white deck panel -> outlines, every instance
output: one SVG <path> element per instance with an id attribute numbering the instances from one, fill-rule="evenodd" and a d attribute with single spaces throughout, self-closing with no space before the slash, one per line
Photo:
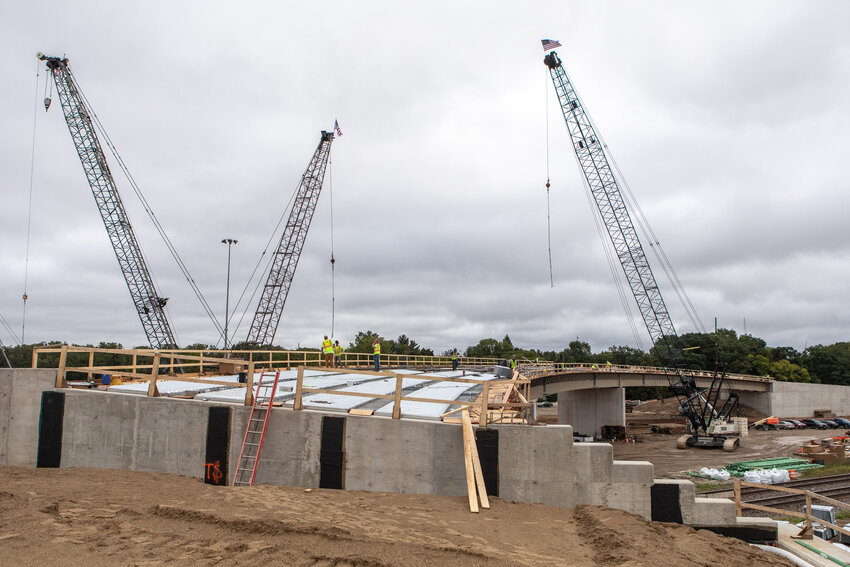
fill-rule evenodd
<path id="1" fill-rule="evenodd" d="M 231 388 L 231 386 L 219 384 L 208 384 L 196 382 L 165 379 L 163 380 L 157 380 L 157 389 L 161 395 L 185 395 L 191 392 L 211 392 Z M 111 392 L 125 393 L 147 395 L 149 385 L 149 381 L 129 384 L 122 384 L 108 387 L 107 390 Z M 224 377 L 214 377 L 216 381 L 238 383 L 238 376 L 226 376 Z M 228 379 L 233 377 L 233 381 Z"/>
<path id="2" fill-rule="evenodd" d="M 410 393 L 411 397 L 447 400 L 455 400 L 466 391 L 478 385 L 468 383 L 448 382 L 437 382 Z M 401 417 L 414 417 L 428 419 L 439 419 L 442 414 L 446 412 L 451 403 L 446 404 L 410 401 L 401 401 Z M 375 411 L 375 415 L 392 415 L 393 402 L 390 402 Z"/>
<path id="3" fill-rule="evenodd" d="M 303 397 L 303 406 L 308 407 L 340 411 L 345 411 L 366 403 L 371 399 L 360 396 L 348 396 L 337 394 L 316 394 Z M 357 392 L 371 394 L 387 395 L 394 393 L 396 385 L 396 379 L 388 378 L 354 385 L 338 389 L 342 392 Z M 402 378 L 402 388 L 407 388 L 429 381 L 425 379 L 415 378 Z"/>
<path id="4" fill-rule="evenodd" d="M 165 396 L 174 395 L 186 395 L 190 393 L 196 393 L 203 394 L 233 389 L 242 389 L 242 397 L 244 401 L 244 386 L 239 388 L 238 375 L 226 375 L 224 376 L 206 376 L 209 380 L 234 383 L 234 387 L 220 384 L 208 384 L 200 382 L 185 381 L 163 378 L 157 380 L 157 388 L 160 394 Z M 108 391 L 123 393 L 138 394 L 146 395 L 149 387 L 149 381 L 128 384 L 122 384 L 108 387 Z M 297 378 L 297 370 L 281 371 L 281 380 L 288 377 Z M 327 372 L 311 370 L 305 370 L 305 376 L 314 376 L 327 375 Z M 263 383 L 270 383 L 274 381 L 274 373 L 266 372 L 262 379 Z M 255 373 L 254 377 L 255 383 L 260 380 L 261 373 Z"/>
<path id="5" fill-rule="evenodd" d="M 309 388 L 325 388 L 329 389 L 361 383 L 375 378 L 375 376 L 355 374 L 336 374 L 324 372 L 305 370 L 305 377 L 303 381 L 303 386 Z M 199 394 L 196 398 L 202 400 L 235 403 L 244 403 L 246 386 Z M 275 399 L 278 400 L 292 395 L 296 387 L 297 379 L 279 380 Z M 270 396 L 273 379 L 273 374 L 270 381 L 267 375 L 260 389 L 260 397 L 266 397 Z"/>

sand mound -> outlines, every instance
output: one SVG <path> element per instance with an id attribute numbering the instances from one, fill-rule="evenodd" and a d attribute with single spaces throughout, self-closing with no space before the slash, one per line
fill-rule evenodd
<path id="1" fill-rule="evenodd" d="M 206 485 L 196 479 L 162 474 L 90 469 L 29 469 L 0 466 L 0 557 L 10 565 L 84 565 L 93 566 L 206 565 L 387 566 L 533 566 L 570 565 L 682 567 L 686 566 L 791 565 L 736 540 L 682 526 L 647 522 L 639 517 L 601 507 L 579 506 L 575 510 L 539 505 L 513 504 L 492 498 L 492 509 L 471 515 L 465 498 L 339 491 L 266 486 L 233 489 Z"/>

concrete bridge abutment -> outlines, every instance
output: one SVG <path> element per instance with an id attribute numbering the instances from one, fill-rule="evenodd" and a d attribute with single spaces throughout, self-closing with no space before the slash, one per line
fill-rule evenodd
<path id="1" fill-rule="evenodd" d="M 570 424 L 577 434 L 600 435 L 602 426 L 607 425 L 625 426 L 625 387 L 610 387 L 567 391 L 558 393 L 558 424 Z"/>

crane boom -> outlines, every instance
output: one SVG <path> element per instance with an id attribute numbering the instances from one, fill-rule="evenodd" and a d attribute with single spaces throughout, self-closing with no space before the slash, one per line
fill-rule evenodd
<path id="1" fill-rule="evenodd" d="M 618 258 L 652 340 L 665 359 L 673 366 L 681 357 L 676 331 L 628 211 L 604 149 L 589 117 L 586 113 L 557 54 L 553 51 L 543 59 L 551 74 L 576 155 Z"/>
<path id="2" fill-rule="evenodd" d="M 680 403 L 681 411 L 691 424 L 694 435 L 679 441 L 687 446 L 720 447 L 733 451 L 739 441 L 708 432 L 713 419 L 728 417 L 737 407 L 737 396 L 732 392 L 722 408 L 718 403 L 724 376 L 716 372 L 709 389 L 699 390 L 694 379 L 683 375 L 679 367 L 683 358 L 679 338 L 633 223 L 602 143 L 571 82 L 556 52 L 552 51 L 543 58 L 552 79 L 578 162 L 604 224 L 656 350 L 663 362 L 674 370 L 673 374 L 668 373 L 668 380 Z"/>
<path id="3" fill-rule="evenodd" d="M 67 125 L 117 259 L 151 348 L 173 348 L 177 346 L 171 327 L 164 311 L 164 307 L 168 299 L 160 296 L 156 289 L 107 162 L 92 121 L 90 109 L 86 106 L 75 79 L 69 70 L 67 58 L 51 57 L 39 53 L 38 58 L 44 61 L 55 83 Z"/>
<path id="4" fill-rule="evenodd" d="M 248 334 L 247 343 L 255 345 L 270 345 L 274 338 L 300 257 L 320 194 L 327 165 L 334 134 L 322 130 L 320 141 L 308 166 L 302 177 L 294 199 L 291 210 L 279 243 L 275 252 L 264 289 Z"/>

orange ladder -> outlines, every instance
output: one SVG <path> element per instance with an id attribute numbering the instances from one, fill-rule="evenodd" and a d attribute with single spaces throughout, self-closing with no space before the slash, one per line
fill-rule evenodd
<path id="1" fill-rule="evenodd" d="M 258 382 L 236 470 L 233 479 L 232 486 L 252 486 L 254 482 L 261 452 L 268 425 L 270 413 L 278 384 L 280 371 L 276 371 L 270 395 L 261 402 L 260 392 L 265 374 L 261 373 Z"/>

